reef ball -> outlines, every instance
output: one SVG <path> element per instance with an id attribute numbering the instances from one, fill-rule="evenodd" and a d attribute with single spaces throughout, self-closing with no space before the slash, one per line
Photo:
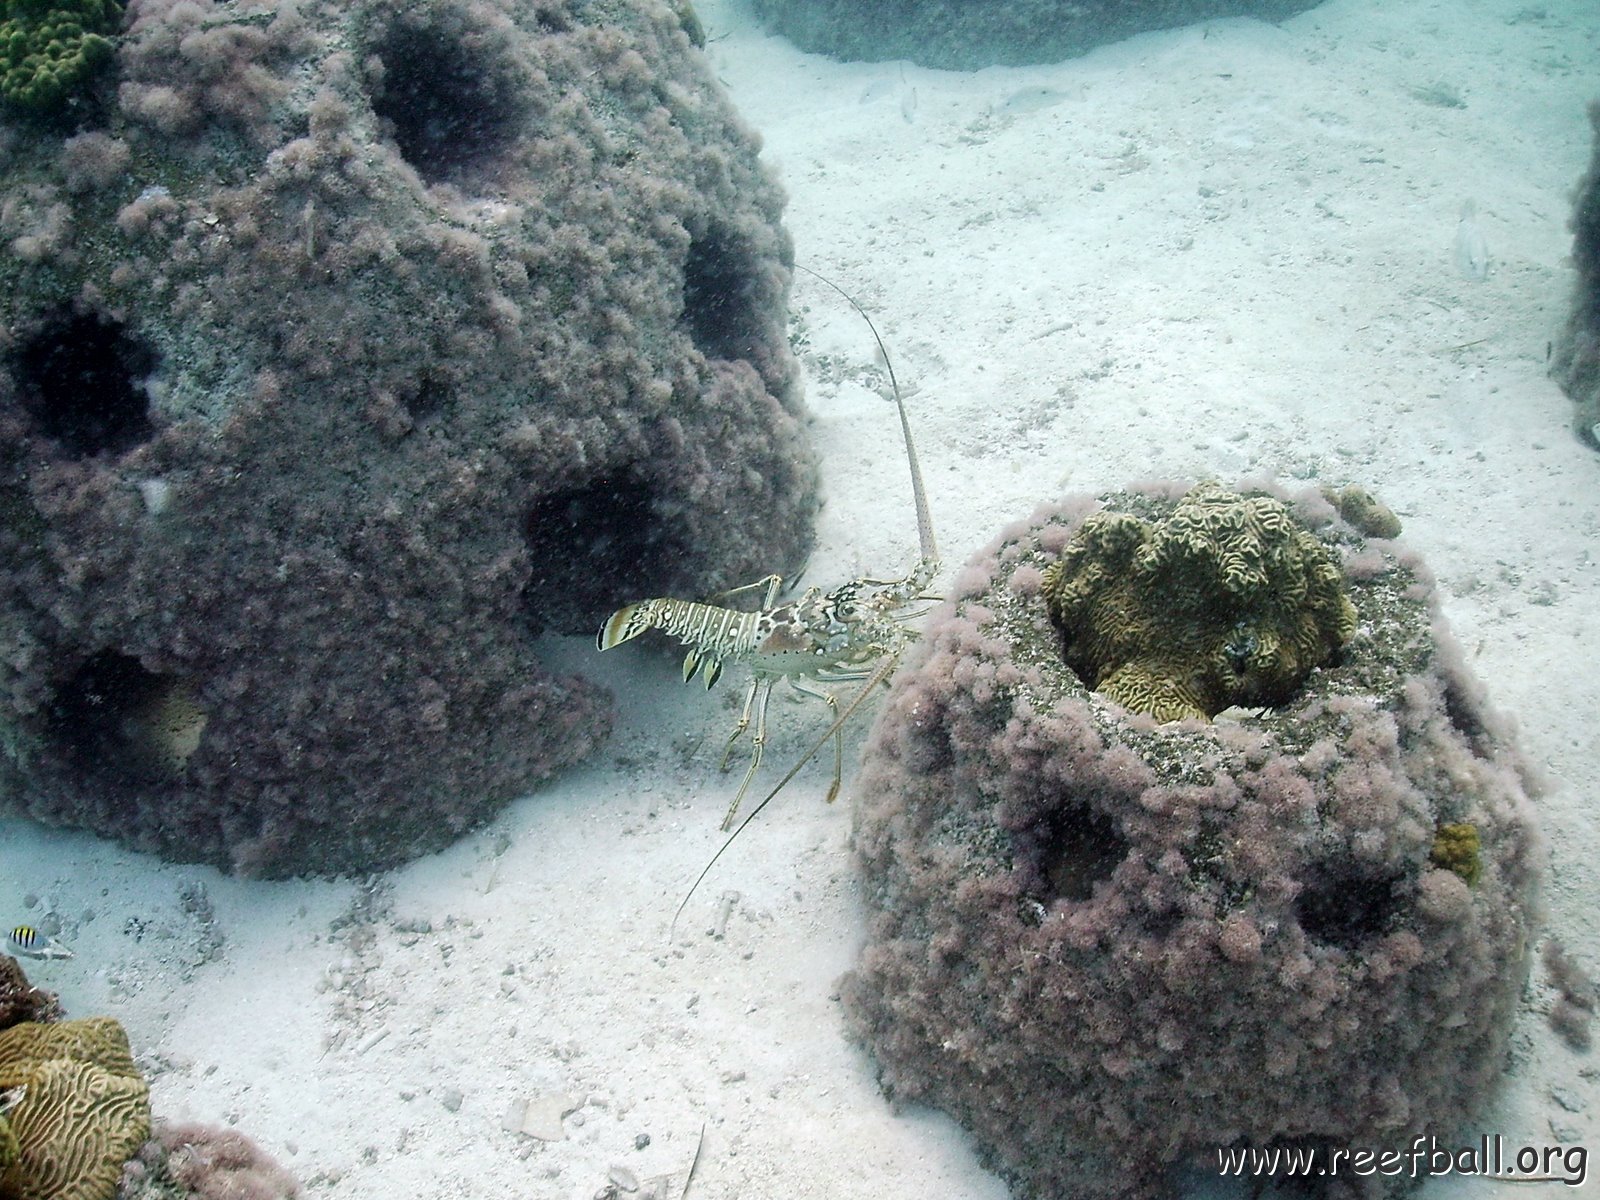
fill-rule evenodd
<path id="1" fill-rule="evenodd" d="M 535 638 L 543 631 L 588 635 L 611 608 L 648 595 L 702 595 L 800 565 L 810 543 L 816 479 L 784 317 L 792 250 L 780 223 L 783 197 L 676 10 L 648 0 L 354 0 L 350 3 L 132 0 L 111 61 L 50 116 L 0 107 L 0 795 L 47 822 L 86 828 L 163 855 L 267 875 L 372 870 L 437 847 L 597 745 L 610 729 L 610 704 L 598 688 L 542 667 Z"/>
<path id="2" fill-rule="evenodd" d="M 1505 1065 L 1509 1025 L 1525 976 L 1539 854 L 1522 761 L 1438 626 L 1433 587 L 1421 565 L 1390 542 L 1368 542 L 1317 494 L 1271 500 L 1339 571 L 1354 617 L 1346 642 L 1273 707 L 1161 722 L 1094 692 L 1068 667 L 1046 596 L 1046 577 L 1086 524 L 1118 513 L 1158 527 L 1187 503 L 1179 490 L 1160 488 L 1068 499 L 1007 530 L 965 569 L 893 691 L 868 743 L 853 839 L 873 915 L 868 942 L 842 990 L 850 1025 L 875 1056 L 884 1088 L 897 1100 L 928 1102 L 956 1116 L 1021 1197 L 1078 1200 L 1175 1195 L 1186 1167 L 1216 1174 L 1220 1148 L 1409 1147 L 1416 1136 L 1450 1139 L 1483 1107 Z"/>

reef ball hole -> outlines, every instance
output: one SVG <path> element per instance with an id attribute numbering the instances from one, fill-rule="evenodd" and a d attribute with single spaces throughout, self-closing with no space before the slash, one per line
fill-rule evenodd
<path id="1" fill-rule="evenodd" d="M 58 443 L 73 457 L 85 458 L 101 453 L 120 454 L 150 439 L 154 433 L 145 383 L 157 364 L 154 351 L 128 333 L 122 325 L 94 315 L 64 314 L 48 321 L 13 352 L 12 363 L 24 407 L 40 432 Z"/>
<path id="2" fill-rule="evenodd" d="M 497 64 L 484 48 L 465 43 L 455 30 L 438 25 L 396 27 L 375 50 L 384 67 L 383 81 L 373 99 L 373 109 L 405 160 L 429 183 L 467 181 L 488 167 L 516 137 L 524 107 L 514 73 L 507 64 Z"/>
<path id="3" fill-rule="evenodd" d="M 1447 681 L 1443 694 L 1443 702 L 1446 715 L 1451 724 L 1466 740 L 1473 753 L 1480 758 L 1489 758 L 1487 731 L 1479 705 L 1457 680 L 1452 679 Z"/>
<path id="4" fill-rule="evenodd" d="M 1303 930 L 1315 941 L 1348 950 L 1354 949 L 1389 930 L 1398 911 L 1395 889 L 1399 879 L 1387 876 L 1371 876 L 1351 870 L 1332 869 L 1316 873 L 1296 899 L 1296 912 Z"/>
<path id="5" fill-rule="evenodd" d="M 536 28 L 544 33 L 566 33 L 571 31 L 572 23 L 566 14 L 554 8 L 541 8 L 533 14 Z"/>
<path id="6" fill-rule="evenodd" d="M 181 678 L 150 672 L 131 656 L 107 649 L 88 659 L 58 693 L 52 714 L 52 733 L 72 764 L 89 777 L 136 782 L 160 782 L 180 776 L 199 745 L 209 717 L 196 701 L 193 686 Z"/>
<path id="7" fill-rule="evenodd" d="M 523 528 L 532 563 L 531 575 L 524 592 L 524 605 L 536 632 L 548 629 L 567 634 L 592 634 L 609 613 L 624 604 L 661 593 L 661 581 L 672 573 L 674 564 L 686 555 L 686 549 L 660 519 L 649 483 L 634 470 L 625 469 L 540 498 L 530 509 Z"/>
<path id="8" fill-rule="evenodd" d="M 1082 804 L 1073 804 L 1050 817 L 1034 847 L 1038 869 L 1045 891 L 1044 900 L 1084 901 L 1091 898 L 1095 884 L 1110 879 L 1118 865 L 1126 858 L 1130 848 L 1111 818 Z"/>
<path id="9" fill-rule="evenodd" d="M 424 370 L 417 378 L 414 389 L 402 395 L 402 402 L 415 427 L 421 427 L 435 421 L 449 409 L 455 399 L 449 382 L 432 371 Z"/>
<path id="10" fill-rule="evenodd" d="M 744 240 L 714 229 L 692 239 L 685 267 L 683 294 L 683 320 L 695 345 L 707 358 L 729 360 L 754 359 L 762 336 L 755 256 Z"/>

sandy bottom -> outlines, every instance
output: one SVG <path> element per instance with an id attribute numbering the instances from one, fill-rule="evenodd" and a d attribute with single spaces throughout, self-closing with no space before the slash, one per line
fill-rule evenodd
<path id="1" fill-rule="evenodd" d="M 1332 1 L 1279 27 L 1237 20 L 1139 38 L 1057 66 L 950 74 L 895 64 L 836 65 L 762 35 L 729 0 L 699 0 L 714 63 L 789 189 L 797 257 L 849 289 L 876 317 L 910 399 L 947 572 L 1041 500 L 1157 476 L 1365 483 L 1393 506 L 1442 583 L 1449 619 L 1496 703 L 1517 716 L 1529 755 L 1547 770 L 1548 926 L 1591 970 L 1600 965 L 1600 837 L 1594 799 L 1600 796 L 1600 463 L 1569 434 L 1570 404 L 1546 375 L 1547 351 L 1573 290 L 1567 217 L 1591 144 L 1583 106 L 1599 91 L 1600 15 L 1590 0 Z M 548 649 L 617 690 L 619 730 L 605 752 L 448 852 L 367 882 L 260 884 L 152 862 L 83 837 L 7 821 L 0 851 L 0 909 L 21 921 L 59 913 L 77 960 L 30 965 L 76 1015 L 118 1014 L 150 1070 L 159 1114 L 239 1125 L 329 1200 L 406 1196 L 591 1199 L 614 1178 L 676 1199 L 704 1129 L 692 1198 L 1006 1197 L 959 1129 L 936 1113 L 889 1111 L 865 1055 L 846 1041 L 833 986 L 851 962 L 866 920 L 847 854 L 848 800 L 824 806 L 828 763 L 810 766 L 715 869 L 669 942 L 670 913 L 711 852 L 736 779 L 714 769 L 741 683 L 708 694 L 678 685 L 676 661 L 631 648 L 597 658 L 580 638 Z M 874 353 L 859 319 L 827 289 L 802 277 L 793 300 L 827 495 L 808 583 L 902 572 L 915 560 L 916 536 L 894 411 L 863 384 Z M 1570 1052 L 1544 1025 L 1553 992 L 1537 966 L 1515 1034 L 1513 1072 L 1490 1130 L 1524 1142 L 1596 1141 L 1597 1060 Z M 821 729 L 820 708 L 774 703 L 771 781 Z M 1460 271 L 1453 248 L 1467 200 L 1491 259 L 1483 280 Z M 553 1142 L 504 1130 L 508 1111 L 554 1136 Z M 1455 1180 L 1430 1185 L 1431 1196 L 1496 1192 Z M 707 933 L 731 891 L 722 937 Z"/>

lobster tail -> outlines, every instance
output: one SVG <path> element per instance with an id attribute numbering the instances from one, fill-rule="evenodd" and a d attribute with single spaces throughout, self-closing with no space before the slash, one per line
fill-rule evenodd
<path id="1" fill-rule="evenodd" d="M 650 602 L 646 601 L 627 605 L 615 611 L 602 625 L 597 636 L 597 650 L 604 651 L 636 637 L 652 625 L 647 615 L 640 613 Z"/>

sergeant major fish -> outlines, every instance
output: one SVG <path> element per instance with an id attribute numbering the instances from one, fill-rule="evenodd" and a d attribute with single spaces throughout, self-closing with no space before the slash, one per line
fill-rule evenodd
<path id="1" fill-rule="evenodd" d="M 59 941 L 31 926 L 22 925 L 10 929 L 6 939 L 6 949 L 12 955 L 37 959 L 71 959 L 75 954 Z"/>

